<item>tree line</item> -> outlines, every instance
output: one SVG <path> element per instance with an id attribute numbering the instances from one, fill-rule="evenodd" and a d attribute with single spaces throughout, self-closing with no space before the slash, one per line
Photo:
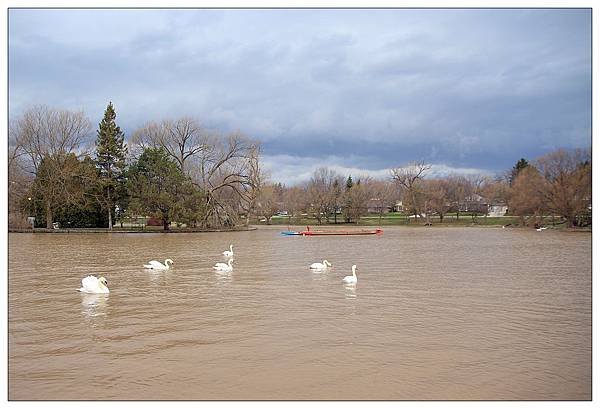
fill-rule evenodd
<path id="1" fill-rule="evenodd" d="M 173 221 L 190 226 L 204 228 L 232 226 L 240 223 L 240 218 L 251 213 L 257 196 L 261 170 L 259 165 L 260 143 L 238 132 L 225 135 L 205 129 L 194 119 L 188 117 L 148 123 L 133 133 L 128 147 L 124 135 L 116 121 L 116 112 L 111 101 L 107 107 L 93 139 L 92 125 L 84 113 L 39 106 L 32 107 L 9 123 L 9 226 L 23 227 L 27 226 L 26 216 L 34 216 L 37 227 L 53 228 L 54 222 L 63 227 L 106 227 L 112 229 L 116 221 L 141 215 L 156 218 L 167 231 Z"/>
<path id="2" fill-rule="evenodd" d="M 357 175 L 343 175 L 327 167 L 316 169 L 308 181 L 291 186 L 271 182 L 260 166 L 260 143 L 238 132 L 223 134 L 204 128 L 198 120 L 187 117 L 148 122 L 133 132 L 127 145 L 124 134 L 117 124 L 115 107 L 109 103 L 95 132 L 85 113 L 35 106 L 10 121 L 9 130 L 9 226 L 27 227 L 26 216 L 34 216 L 37 227 L 51 228 L 56 221 L 63 227 L 112 227 L 116 223 L 139 216 L 149 216 L 158 220 L 167 231 L 172 222 L 198 228 L 219 228 L 248 223 L 253 216 L 269 222 L 275 214 L 287 215 L 290 221 L 297 217 L 311 217 L 318 223 L 352 223 L 369 213 L 380 216 L 389 211 L 401 211 L 416 221 L 430 223 L 432 218 L 458 217 L 467 210 L 474 217 L 487 214 L 487 207 L 477 207 L 477 199 L 485 198 L 484 205 L 497 204 L 506 206 L 510 215 L 518 216 L 523 224 L 541 223 L 544 216 L 557 216 L 571 226 L 589 223 L 591 212 L 591 150 L 555 150 L 530 162 L 522 157 L 513 168 L 495 176 L 451 174 L 443 177 L 433 177 L 431 165 L 421 161 L 390 169 L 389 177 L 383 180 Z"/>
<path id="3" fill-rule="evenodd" d="M 268 222 L 276 213 L 288 215 L 289 219 L 304 215 L 313 218 L 319 223 L 356 222 L 369 213 L 379 215 L 380 221 L 383 214 L 389 211 L 400 211 L 409 216 L 409 220 L 430 224 L 432 217 L 438 217 L 441 223 L 448 216 L 459 218 L 461 214 L 469 214 L 475 219 L 478 215 L 486 216 L 491 205 L 505 210 L 504 215 L 518 216 L 521 224 L 539 225 L 544 223 L 544 216 L 558 216 L 557 223 L 565 222 L 569 226 L 587 225 L 591 223 L 591 156 L 589 150 L 574 150 L 558 149 L 531 161 L 521 158 L 513 168 L 495 176 L 451 174 L 443 177 L 431 177 L 432 166 L 424 162 L 412 162 L 404 166 L 390 169 L 390 177 L 386 180 L 379 180 L 368 177 L 359 177 L 354 181 L 351 176 L 346 177 L 326 167 L 315 170 L 310 180 L 304 183 L 289 187 L 279 184 L 272 184 L 261 189 L 259 204 L 255 211 Z"/>

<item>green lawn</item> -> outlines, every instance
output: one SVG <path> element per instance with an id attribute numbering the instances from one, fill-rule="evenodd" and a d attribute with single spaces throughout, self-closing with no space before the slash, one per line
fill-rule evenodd
<path id="1" fill-rule="evenodd" d="M 445 215 L 442 223 L 437 215 L 430 218 L 432 225 L 447 226 L 469 226 L 473 225 L 490 226 L 499 226 L 511 224 L 515 225 L 519 223 L 519 218 L 510 216 L 498 217 L 492 217 L 478 216 L 474 218 L 469 214 L 461 214 L 457 220 L 456 214 Z M 406 215 L 399 213 L 388 213 L 381 216 L 373 214 L 361 217 L 358 223 L 350 223 L 361 226 L 377 226 L 392 225 L 415 226 L 422 226 L 426 224 L 425 219 L 414 218 L 410 218 Z M 316 219 L 307 216 L 295 217 L 290 218 L 286 216 L 274 216 L 269 223 L 272 225 L 308 225 L 313 226 L 319 224 Z M 252 220 L 252 224 L 265 225 L 266 221 Z M 338 219 L 338 224 L 346 224 L 341 216 Z M 323 220 L 323 225 L 334 225 L 332 217 L 329 224 Z"/>

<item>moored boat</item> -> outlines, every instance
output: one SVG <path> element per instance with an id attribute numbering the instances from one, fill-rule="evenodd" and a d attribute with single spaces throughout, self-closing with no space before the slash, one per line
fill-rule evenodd
<path id="1" fill-rule="evenodd" d="M 301 232 L 296 231 L 292 231 L 288 230 L 289 231 L 282 231 L 281 234 L 284 235 L 301 235 Z"/>
<path id="2" fill-rule="evenodd" d="M 383 230 L 379 228 L 373 229 L 346 229 L 342 230 L 338 229 L 316 230 L 312 230 L 307 225 L 307 229 L 304 231 L 294 231 L 290 230 L 281 232 L 282 235 L 289 235 L 312 236 L 323 236 L 346 235 L 375 235 L 382 234 Z"/>
<path id="3" fill-rule="evenodd" d="M 321 236 L 344 235 L 376 235 L 384 233 L 382 229 L 377 228 L 373 230 L 363 230 L 365 229 L 357 230 L 353 229 L 347 230 L 307 230 L 299 233 L 303 236 Z"/>

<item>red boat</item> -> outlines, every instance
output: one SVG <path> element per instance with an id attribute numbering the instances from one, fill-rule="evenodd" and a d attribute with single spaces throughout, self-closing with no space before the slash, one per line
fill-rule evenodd
<path id="1" fill-rule="evenodd" d="M 383 234 L 383 230 L 378 228 L 374 230 L 363 230 L 365 229 L 358 230 L 354 229 L 346 230 L 311 230 L 308 226 L 306 231 L 298 232 L 299 235 L 306 236 L 320 236 L 343 235 L 368 235 Z"/>

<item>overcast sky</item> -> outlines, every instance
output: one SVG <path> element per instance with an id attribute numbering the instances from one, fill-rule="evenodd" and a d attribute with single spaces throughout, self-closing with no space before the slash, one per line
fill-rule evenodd
<path id="1" fill-rule="evenodd" d="M 207 127 L 227 132 L 238 130 L 263 142 L 264 161 L 274 180 L 292 184 L 307 178 L 316 167 L 329 166 L 345 174 L 387 177 L 389 169 L 417 159 L 431 163 L 439 174 L 456 171 L 494 174 L 511 168 L 521 156 L 531 160 L 559 147 L 574 148 L 591 146 L 591 11 L 587 9 L 509 9 L 263 10 L 40 10 L 10 9 L 9 14 L 9 115 L 15 117 L 34 104 L 84 111 L 95 126 L 100 121 L 109 99 L 116 106 L 118 123 L 128 135 L 147 121 L 190 116 L 197 118 Z"/>

